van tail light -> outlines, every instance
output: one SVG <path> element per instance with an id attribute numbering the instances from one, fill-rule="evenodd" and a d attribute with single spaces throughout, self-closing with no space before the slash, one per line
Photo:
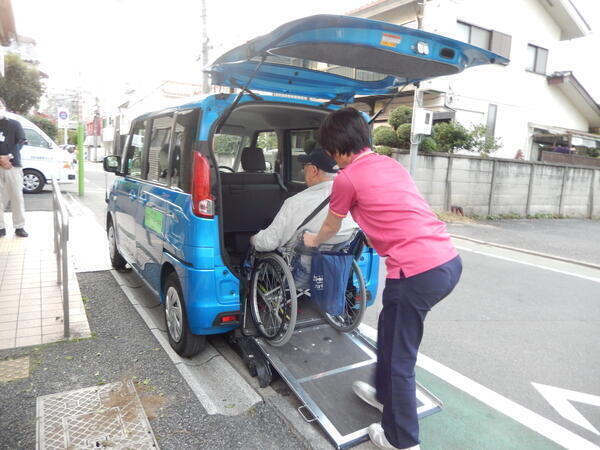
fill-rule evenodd
<path id="1" fill-rule="evenodd" d="M 209 218 L 214 216 L 214 201 L 211 194 L 210 183 L 210 166 L 206 157 L 197 152 L 193 152 L 193 170 L 192 193 L 193 211 L 196 216 L 205 217 Z"/>

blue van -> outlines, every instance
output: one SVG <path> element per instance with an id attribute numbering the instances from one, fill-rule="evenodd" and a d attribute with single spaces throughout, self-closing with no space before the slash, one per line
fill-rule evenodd
<path id="1" fill-rule="evenodd" d="M 240 325 L 242 299 L 245 294 L 241 265 L 249 247 L 249 237 L 269 224 L 285 199 L 306 188 L 298 158 L 316 139 L 316 132 L 325 116 L 332 110 L 353 102 L 356 96 L 396 94 L 402 86 L 428 78 L 458 73 L 467 67 L 506 61 L 497 55 L 461 42 L 417 30 L 371 20 L 341 16 L 319 15 L 291 22 L 224 54 L 208 68 L 213 85 L 228 88 L 230 93 L 211 94 L 198 101 L 140 116 L 133 121 L 121 155 L 106 157 L 104 168 L 118 175 L 109 194 L 106 222 L 112 265 L 119 270 L 130 265 L 166 305 L 165 314 L 170 344 L 179 355 L 190 356 L 204 348 L 207 335 L 229 332 Z M 366 248 L 360 260 L 370 303 L 374 301 L 377 289 L 379 258 L 372 249 Z"/>

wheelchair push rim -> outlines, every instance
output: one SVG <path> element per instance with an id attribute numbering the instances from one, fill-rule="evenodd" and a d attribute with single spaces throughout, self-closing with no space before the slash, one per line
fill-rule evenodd
<path id="1" fill-rule="evenodd" d="M 281 346 L 288 342 L 293 333 L 297 316 L 297 300 L 295 284 L 290 270 L 281 256 L 271 253 L 257 258 L 251 279 L 250 290 L 251 312 L 256 326 L 260 334 L 273 346 Z"/>

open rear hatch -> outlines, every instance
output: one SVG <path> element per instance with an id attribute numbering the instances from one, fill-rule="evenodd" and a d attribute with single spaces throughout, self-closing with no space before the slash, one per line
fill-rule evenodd
<path id="1" fill-rule="evenodd" d="M 466 68 L 483 64 L 508 63 L 507 59 L 486 50 L 452 39 L 422 31 L 373 20 L 343 16 L 327 15 L 318 15 L 297 20 L 281 26 L 269 34 L 254 39 L 222 55 L 208 68 L 213 84 L 233 87 L 246 86 L 252 90 L 274 92 L 349 102 L 355 95 L 377 95 L 394 93 L 400 86 L 430 78 L 458 73 Z"/>

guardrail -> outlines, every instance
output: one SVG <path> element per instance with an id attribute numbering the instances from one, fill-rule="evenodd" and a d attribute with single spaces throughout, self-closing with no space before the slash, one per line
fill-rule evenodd
<path id="1" fill-rule="evenodd" d="M 56 255 L 57 277 L 57 283 L 62 286 L 63 313 L 64 331 L 64 336 L 67 340 L 70 336 L 69 311 L 69 291 L 68 287 L 69 283 L 68 274 L 68 255 L 67 244 L 69 237 L 69 223 L 68 214 L 63 197 L 57 182 L 53 178 L 52 182 L 53 194 L 54 237 L 54 251 Z"/>

